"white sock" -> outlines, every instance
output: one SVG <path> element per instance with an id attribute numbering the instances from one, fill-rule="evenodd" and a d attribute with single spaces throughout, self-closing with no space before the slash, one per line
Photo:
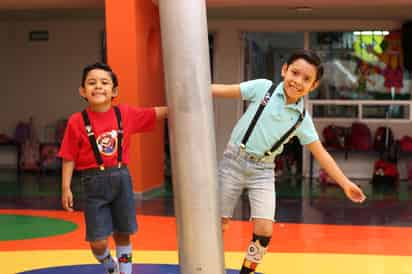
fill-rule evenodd
<path id="1" fill-rule="evenodd" d="M 116 254 L 118 259 L 120 272 L 122 274 L 132 274 L 132 245 L 130 244 L 126 246 L 117 246 L 116 249 Z"/>

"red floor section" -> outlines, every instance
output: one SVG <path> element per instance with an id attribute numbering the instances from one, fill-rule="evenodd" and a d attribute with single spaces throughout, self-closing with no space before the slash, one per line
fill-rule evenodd
<path id="1" fill-rule="evenodd" d="M 360 226 L 314 225 L 300 224 L 278 223 L 274 225 L 274 235 L 268 252 L 290 252 L 323 253 L 372 254 L 408 256 L 412 253 L 412 228 Z M 0 210 L 0 214 L 20 214 L 58 218 L 79 224 L 79 229 L 73 232 L 62 235 L 39 239 L 8 241 L 0 242 L 0 251 L 28 250 L 73 249 L 89 249 L 88 245 L 84 238 L 84 231 L 83 216 L 81 212 L 70 213 L 63 211 L 23 210 Z M 133 245 L 142 250 L 177 250 L 176 231 L 176 218 L 168 217 L 146 216 L 138 215 L 139 231 L 133 238 Z M 252 226 L 249 222 L 233 221 L 229 230 L 224 237 L 225 251 L 243 251 L 249 242 L 252 231 Z"/>

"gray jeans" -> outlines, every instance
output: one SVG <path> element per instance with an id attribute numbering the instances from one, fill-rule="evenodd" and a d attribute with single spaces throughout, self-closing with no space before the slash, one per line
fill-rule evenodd
<path id="1" fill-rule="evenodd" d="M 224 150 L 223 158 L 219 164 L 219 173 L 221 213 L 221 217 L 227 218 L 231 218 L 237 202 L 244 189 L 248 189 L 248 194 L 251 210 L 251 218 L 257 218 L 268 219 L 274 221 L 275 213 L 275 188 L 274 165 L 273 157 L 270 159 L 260 158 L 245 152 L 237 146 L 229 143 L 225 151 Z"/>

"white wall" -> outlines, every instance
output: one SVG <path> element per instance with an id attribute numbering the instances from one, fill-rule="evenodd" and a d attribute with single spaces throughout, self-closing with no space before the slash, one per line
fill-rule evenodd
<path id="1" fill-rule="evenodd" d="M 238 83 L 241 81 L 242 57 L 242 53 L 243 47 L 240 32 L 230 28 L 212 28 L 211 32 L 215 33 L 214 40 L 214 83 L 229 84 Z M 242 112 L 242 108 L 243 104 L 241 100 L 232 99 L 213 98 L 215 123 L 216 141 L 217 158 L 221 159 L 224 148 L 228 141 L 232 129 Z"/>
<path id="2" fill-rule="evenodd" d="M 100 36 L 104 26 L 104 18 L 83 19 L 75 18 L 43 20 L 18 20 L 0 21 L 0 73 L 2 81 L 2 90 L 3 98 L 0 102 L 1 115 L 0 120 L 0 133 L 5 133 L 12 136 L 16 125 L 19 120 L 27 121 L 31 115 L 35 118 L 36 129 L 40 138 L 44 139 L 45 126 L 54 122 L 59 119 L 68 117 L 71 113 L 81 110 L 85 105 L 78 94 L 78 89 L 81 79 L 81 71 L 84 65 L 100 60 Z M 29 41 L 29 32 L 35 30 L 49 30 L 49 41 L 41 42 Z"/>

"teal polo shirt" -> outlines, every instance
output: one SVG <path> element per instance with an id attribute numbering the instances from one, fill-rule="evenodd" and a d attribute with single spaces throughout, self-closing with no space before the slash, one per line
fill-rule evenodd
<path id="1" fill-rule="evenodd" d="M 258 156 L 263 156 L 265 152 L 270 150 L 273 145 L 294 125 L 302 112 L 304 108 L 303 99 L 294 104 L 286 104 L 286 96 L 284 95 L 283 82 L 277 86 L 268 103 L 261 114 L 251 135 L 246 145 L 246 151 L 254 154 Z M 249 101 L 250 103 L 246 111 L 234 127 L 230 138 L 230 142 L 239 146 L 264 96 L 273 83 L 269 80 L 263 79 L 251 80 L 253 81 L 242 82 L 240 85 L 241 94 L 243 99 Z M 306 145 L 318 140 L 319 138 L 311 117 L 306 110 L 305 118 L 297 129 L 290 138 L 296 135 L 302 145 Z M 275 153 L 276 156 L 281 153 L 284 148 L 282 144 Z"/>

